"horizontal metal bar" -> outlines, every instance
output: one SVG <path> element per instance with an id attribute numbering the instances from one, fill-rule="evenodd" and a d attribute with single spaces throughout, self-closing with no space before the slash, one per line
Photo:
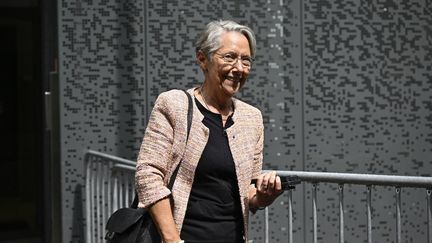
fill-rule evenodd
<path id="1" fill-rule="evenodd" d="M 136 166 L 127 165 L 121 164 L 114 164 L 112 168 L 114 170 L 125 170 L 130 171 L 132 172 L 136 170 Z"/>
<path id="2" fill-rule="evenodd" d="M 298 176 L 302 182 L 303 181 L 315 183 L 320 182 L 326 182 L 344 184 L 351 184 L 374 185 L 392 186 L 399 187 L 405 187 L 428 188 L 432 188 L 432 177 L 410 176 L 383 175 L 367 174 L 342 173 L 326 172 L 315 172 L 293 171 L 282 171 L 278 170 L 280 171 L 276 171 L 279 176 Z"/>
<path id="3" fill-rule="evenodd" d="M 136 166 L 136 162 L 119 157 L 104 153 L 92 150 L 87 150 L 85 153 L 85 155 L 92 155 L 100 157 L 116 162 L 131 166 L 135 167 Z"/>
<path id="4" fill-rule="evenodd" d="M 344 173 L 326 172 L 317 172 L 295 171 L 282 171 L 280 170 L 276 173 L 281 176 L 292 176 L 294 175 L 299 177 L 301 181 L 317 183 L 318 182 L 326 182 L 344 184 L 380 185 L 386 186 L 405 187 L 432 188 L 432 177 L 412 176 L 385 175 L 367 174 Z M 125 169 L 130 169 L 135 168 L 136 162 L 119 157 L 91 150 L 87 150 L 85 155 L 95 155 L 127 166 L 121 168 Z"/>

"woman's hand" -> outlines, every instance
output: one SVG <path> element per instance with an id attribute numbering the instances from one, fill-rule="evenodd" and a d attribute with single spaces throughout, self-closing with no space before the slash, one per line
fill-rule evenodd
<path id="1" fill-rule="evenodd" d="M 267 172 L 260 175 L 257 179 L 255 191 L 255 195 L 251 196 L 251 204 L 252 208 L 256 208 L 256 209 L 268 206 L 280 195 L 283 193 L 281 181 L 280 177 L 276 175 L 276 171 L 270 171 L 272 172 Z"/>

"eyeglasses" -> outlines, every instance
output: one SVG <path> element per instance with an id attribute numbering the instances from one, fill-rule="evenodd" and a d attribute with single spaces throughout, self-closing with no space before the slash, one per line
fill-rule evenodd
<path id="1" fill-rule="evenodd" d="M 219 56 L 220 56 L 223 61 L 228 64 L 234 66 L 237 62 L 239 60 L 244 68 L 250 68 L 252 64 L 253 60 L 253 58 L 249 56 L 241 56 L 236 53 L 229 52 L 229 53 L 222 54 L 214 52 Z"/>

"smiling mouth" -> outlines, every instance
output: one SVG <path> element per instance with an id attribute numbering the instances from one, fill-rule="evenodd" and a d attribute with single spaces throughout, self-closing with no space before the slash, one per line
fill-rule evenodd
<path id="1" fill-rule="evenodd" d="M 236 77 L 234 76 L 230 76 L 226 75 L 225 78 L 225 79 L 235 82 L 240 82 L 241 81 L 241 77 L 240 76 Z"/>

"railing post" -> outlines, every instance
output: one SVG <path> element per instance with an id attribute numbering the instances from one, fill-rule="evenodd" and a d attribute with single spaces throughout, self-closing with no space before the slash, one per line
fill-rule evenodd
<path id="1" fill-rule="evenodd" d="M 344 198 L 343 193 L 344 186 L 343 184 L 339 184 L 339 211 L 340 231 L 340 243 L 344 243 L 344 206 L 343 202 Z"/>
<path id="2" fill-rule="evenodd" d="M 401 243 L 401 191 L 400 187 L 396 187 L 395 189 L 396 197 L 396 229 L 397 237 L 396 241 L 397 243 Z"/>
<path id="3" fill-rule="evenodd" d="M 432 213 L 431 196 L 432 192 L 430 188 L 428 188 L 427 191 L 427 221 L 428 223 L 427 238 L 428 236 L 427 241 L 428 243 L 432 243 Z"/>
<path id="4" fill-rule="evenodd" d="M 265 243 L 269 243 L 269 216 L 268 207 L 265 207 L 264 211 L 265 217 Z"/>
<path id="5" fill-rule="evenodd" d="M 317 183 L 313 183 L 312 197 L 313 217 L 313 243 L 317 243 Z"/>
<path id="6" fill-rule="evenodd" d="M 123 181 L 123 175 L 120 171 L 118 174 L 119 180 L 118 178 L 118 183 L 119 195 L 118 193 L 119 201 L 119 208 L 121 208 L 125 207 L 124 204 L 124 198 Z"/>
<path id="7" fill-rule="evenodd" d="M 90 175 L 91 169 L 91 164 L 89 160 L 91 156 L 87 155 L 85 158 L 85 165 L 86 183 L 85 188 L 86 192 L 86 196 L 85 201 L 86 199 L 86 229 L 87 227 L 86 234 L 86 241 L 87 243 L 91 243 L 91 214 L 92 210 L 90 210 L 91 206 L 91 186 L 90 182 L 91 174 Z"/>
<path id="8" fill-rule="evenodd" d="M 90 198 L 90 214 L 91 214 L 90 218 L 91 222 L 90 226 L 91 232 L 91 242 L 94 243 L 96 240 L 96 236 L 97 232 L 95 224 L 95 215 L 96 215 L 94 210 L 95 202 L 95 183 L 94 168 L 95 166 L 93 162 L 92 165 L 90 167 L 90 194 L 92 195 Z"/>
<path id="9" fill-rule="evenodd" d="M 116 175 L 113 176 L 113 194 L 114 196 L 112 198 L 112 210 L 113 212 L 119 209 L 119 187 L 118 189 L 119 180 L 117 175 L 118 172 L 114 172 L 116 173 Z"/>
<path id="10" fill-rule="evenodd" d="M 97 233 L 95 242 L 101 242 L 102 229 L 101 224 L 101 212 L 102 214 L 101 207 L 101 197 L 102 193 L 101 190 L 101 186 L 103 178 L 102 179 L 101 173 L 103 166 L 101 162 L 98 162 L 97 165 L 96 172 L 95 172 L 97 180 L 95 181 L 96 193 L 95 204 L 94 204 L 96 208 L 95 225 Z"/>
<path id="11" fill-rule="evenodd" d="M 371 200 L 372 202 L 371 189 L 372 191 L 371 185 L 368 185 L 367 188 L 367 237 L 368 243 L 372 243 L 372 217 Z"/>
<path id="12" fill-rule="evenodd" d="M 100 201 L 101 213 L 101 225 L 100 223 L 101 231 L 100 239 L 102 243 L 104 241 L 105 231 L 105 224 L 107 221 L 109 212 L 107 207 L 109 203 L 107 203 L 109 195 L 107 189 L 108 180 L 110 179 L 109 174 L 108 174 L 110 162 L 106 164 L 102 164 L 101 177 L 101 197 Z"/>
<path id="13" fill-rule="evenodd" d="M 107 190 L 107 203 L 106 208 L 107 216 L 106 220 L 108 220 L 109 216 L 113 211 L 112 210 L 112 200 L 111 202 L 112 196 L 112 189 L 111 185 L 112 175 L 111 167 L 112 169 L 112 164 L 110 164 L 110 165 L 107 169 L 106 173 L 107 173 L 106 177 L 110 179 L 107 179 L 111 181 L 107 182 L 106 188 Z"/>
<path id="14" fill-rule="evenodd" d="M 123 184 L 122 189 L 124 193 L 124 202 L 123 207 L 128 207 L 130 205 L 129 200 L 129 179 L 126 174 L 127 173 L 123 172 L 122 173 Z"/>
<path id="15" fill-rule="evenodd" d="M 292 213 L 293 215 L 292 202 L 292 189 L 289 189 L 288 192 L 288 222 L 289 220 L 288 229 L 288 241 L 289 243 L 293 243 L 293 220 Z"/>

